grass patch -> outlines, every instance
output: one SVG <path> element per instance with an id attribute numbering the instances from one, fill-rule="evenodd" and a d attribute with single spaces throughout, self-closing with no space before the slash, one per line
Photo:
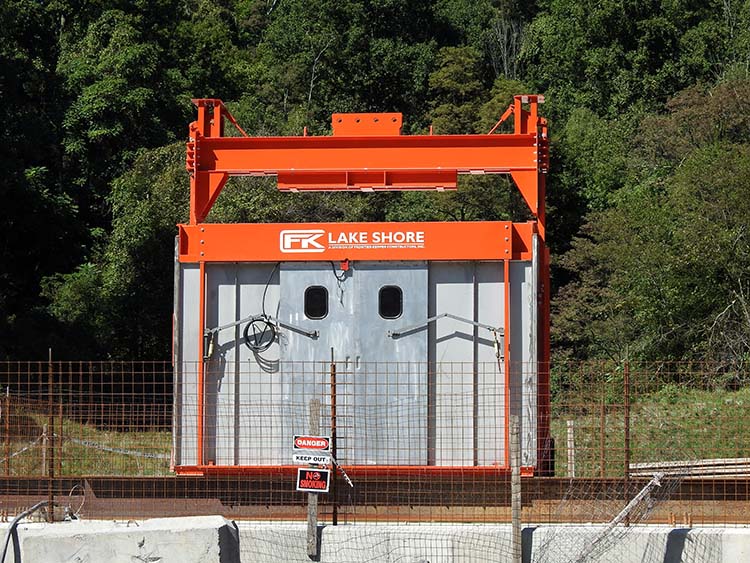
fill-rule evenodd
<path id="1" fill-rule="evenodd" d="M 111 476 L 149 476 L 170 475 L 168 459 L 158 459 L 105 451 L 100 448 L 77 443 L 73 440 L 90 442 L 103 447 L 149 454 L 169 455 L 171 450 L 171 431 L 140 431 L 124 432 L 108 430 L 62 418 L 62 443 L 58 442 L 55 447 L 56 473 L 60 476 L 88 475 Z M 24 406 L 15 406 L 14 411 L 16 418 L 24 421 L 24 431 L 8 435 L 8 441 L 4 437 L 0 443 L 0 459 L 20 450 L 41 437 L 49 418 L 44 414 L 29 412 Z M 0 473 L 15 476 L 36 476 L 44 474 L 46 457 L 42 440 L 38 440 L 36 444 L 26 451 L 0 464 Z M 60 418 L 55 418 L 55 433 L 60 435 Z"/>
<path id="2" fill-rule="evenodd" d="M 694 389 L 668 384 L 655 392 L 640 396 L 631 402 L 631 463 L 666 461 L 683 461 L 718 458 L 750 457 L 750 433 L 746 430 L 750 419 L 750 388 L 735 391 Z M 612 404 L 605 401 L 584 406 L 557 404 L 553 406 L 551 431 L 556 443 L 556 475 L 568 475 L 566 420 L 573 420 L 575 424 L 576 477 L 622 477 L 625 471 L 624 408 L 621 404 Z M 604 402 L 604 423 L 602 419 L 601 406 Z M 604 448 L 602 456 L 602 433 Z"/>
<path id="3" fill-rule="evenodd" d="M 750 387 L 736 390 L 695 388 L 668 383 L 638 395 L 631 401 L 631 463 L 750 457 Z M 619 386 L 616 381 L 610 386 L 603 386 L 585 395 L 574 391 L 559 394 L 552 406 L 551 432 L 556 444 L 556 476 L 568 475 L 566 421 L 573 420 L 575 424 L 576 477 L 622 477 L 625 471 L 624 408 L 616 390 Z M 171 433 L 168 428 L 139 431 L 113 430 L 64 418 L 62 422 L 64 441 L 54 449 L 60 476 L 94 475 L 107 476 L 154 476 L 171 475 L 168 459 L 156 459 L 106 451 L 74 442 L 71 438 L 95 443 L 103 447 L 168 456 L 171 450 Z M 20 450 L 41 436 L 49 418 L 35 406 L 18 403 L 7 409 L 0 424 L 0 459 Z M 41 440 L 27 451 L 0 464 L 0 473 L 15 476 L 37 476 L 43 474 L 44 453 Z M 59 434 L 59 417 L 55 429 Z M 8 419 L 7 434 L 5 423 L 6 415 Z"/>

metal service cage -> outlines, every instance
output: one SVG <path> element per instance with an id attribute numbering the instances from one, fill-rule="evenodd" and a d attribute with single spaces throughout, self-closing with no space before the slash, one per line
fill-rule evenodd
<path id="1" fill-rule="evenodd" d="M 395 467 L 404 472 L 509 469 L 509 416 L 520 417 L 522 462 L 526 474 L 549 474 L 549 384 L 549 259 L 545 243 L 544 180 L 548 165 L 546 121 L 537 114 L 541 96 L 517 96 L 498 124 L 513 116 L 513 133 L 477 135 L 401 135 L 401 114 L 333 114 L 331 136 L 247 137 L 219 100 L 195 100 L 199 117 L 190 127 L 187 162 L 191 180 L 190 224 L 180 225 L 176 245 L 174 331 L 175 394 L 174 469 L 179 474 L 239 473 L 281 467 L 293 470 L 289 449 L 294 435 L 309 432 L 309 402 L 316 398 L 326 413 L 320 432 L 331 433 L 340 465 L 376 473 Z M 527 222 L 312 223 L 296 224 L 216 224 L 203 221 L 231 175 L 276 176 L 279 189 L 290 192 L 307 191 L 456 190 L 458 174 L 510 174 L 535 218 Z M 236 125 L 242 136 L 223 136 L 224 120 Z M 335 366 L 335 375 L 320 372 L 320 365 Z"/>

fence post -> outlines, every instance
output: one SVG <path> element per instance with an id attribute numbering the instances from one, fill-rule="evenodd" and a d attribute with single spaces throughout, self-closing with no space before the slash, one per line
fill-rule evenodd
<path id="1" fill-rule="evenodd" d="M 575 439 L 575 420 L 566 420 L 567 432 L 567 467 L 568 477 L 572 478 L 576 477 L 576 462 Z"/>
<path id="2" fill-rule="evenodd" d="M 334 349 L 332 346 L 331 351 L 330 376 L 330 414 L 331 436 L 331 454 L 334 459 L 337 459 L 337 397 L 337 371 L 334 354 Z M 332 499 L 332 525 L 338 525 L 338 506 L 336 494 L 337 485 L 336 480 L 337 474 L 336 467 L 332 466 L 331 480 L 329 497 Z"/>
<path id="3" fill-rule="evenodd" d="M 57 465 L 56 470 L 56 474 L 59 478 L 62 474 L 63 446 L 64 442 L 63 426 L 64 410 L 64 406 L 61 400 L 58 405 L 58 429 L 59 431 L 56 442 L 57 448 L 57 453 L 55 457 Z"/>
<path id="4" fill-rule="evenodd" d="M 629 361 L 625 359 L 623 372 L 624 412 L 624 474 L 625 496 L 629 497 L 630 465 L 631 454 L 630 435 L 630 374 Z M 624 525 L 629 527 L 629 517 L 625 517 Z"/>
<path id="5" fill-rule="evenodd" d="M 311 559 L 317 557 L 319 552 L 317 527 L 318 521 L 318 493 L 308 493 L 308 504 L 307 551 L 308 555 Z M 311 399 L 309 403 L 309 428 L 310 434 L 314 436 L 319 434 L 320 428 L 320 412 L 321 404 L 319 399 Z"/>
<path id="6" fill-rule="evenodd" d="M 48 442 L 48 425 L 44 424 L 42 429 L 43 433 L 42 433 L 41 456 L 41 468 L 40 468 L 42 477 L 47 476 L 48 468 L 47 462 Z"/>
<path id="7" fill-rule="evenodd" d="M 605 447 L 606 435 L 606 387 L 603 385 L 602 397 L 600 409 L 600 479 L 605 477 L 606 453 Z"/>
<path id="8" fill-rule="evenodd" d="M 5 466 L 5 472 L 6 476 L 10 476 L 10 415 L 11 417 L 10 408 L 9 385 L 6 389 L 6 393 L 4 399 L 4 406 L 3 410 L 4 418 L 4 432 Z"/>
<path id="9" fill-rule="evenodd" d="M 511 550 L 513 563 L 522 563 L 522 539 L 521 516 L 522 512 L 521 491 L 521 476 L 520 467 L 521 463 L 519 419 L 518 415 L 510 415 L 510 449 L 511 471 L 511 501 L 512 535 Z"/>
<path id="10" fill-rule="evenodd" d="M 47 446 L 45 449 L 47 456 L 48 498 L 48 509 L 47 516 L 48 522 L 54 522 L 54 495 L 53 482 L 55 475 L 55 464 L 54 453 L 55 449 L 54 430 L 55 413 L 54 412 L 54 372 L 52 358 L 52 349 L 49 347 L 48 364 L 48 421 L 46 434 L 47 436 Z"/>

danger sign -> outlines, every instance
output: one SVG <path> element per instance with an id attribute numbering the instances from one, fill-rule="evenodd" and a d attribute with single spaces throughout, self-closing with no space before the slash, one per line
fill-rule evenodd
<path id="1" fill-rule="evenodd" d="M 330 451 L 330 438 L 327 436 L 315 436 L 295 435 L 294 438 L 293 446 L 295 450 L 302 449 L 307 450 L 326 451 Z"/>
<path id="2" fill-rule="evenodd" d="M 302 492 L 325 493 L 329 491 L 330 477 L 330 470 L 326 469 L 318 469 L 298 468 L 296 490 Z"/>

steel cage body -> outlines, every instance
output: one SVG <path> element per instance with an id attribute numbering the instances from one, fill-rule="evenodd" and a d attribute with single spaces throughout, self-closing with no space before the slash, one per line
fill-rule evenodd
<path id="1" fill-rule="evenodd" d="M 513 116 L 514 133 L 482 135 L 400 135 L 401 114 L 333 114 L 334 135 L 327 137 L 247 137 L 220 100 L 193 100 L 198 109 L 198 119 L 190 125 L 186 165 L 191 178 L 190 223 L 178 225 L 175 258 L 174 362 L 176 382 L 183 382 L 180 332 L 185 321 L 200 336 L 207 332 L 206 276 L 210 264 L 235 263 L 303 263 L 313 261 L 337 262 L 347 269 L 350 262 L 493 262 L 503 265 L 503 305 L 504 443 L 508 445 L 511 359 L 511 263 L 522 261 L 533 264 L 535 303 L 536 346 L 535 351 L 536 451 L 535 464 L 524 467 L 524 474 L 550 474 L 549 403 L 549 254 L 545 240 L 545 178 L 548 167 L 547 122 L 537 114 L 540 96 L 517 96 L 498 124 Z M 436 190 L 457 189 L 457 174 L 509 173 L 536 219 L 525 223 L 499 222 L 241 224 L 204 223 L 229 176 L 277 176 L 279 189 L 292 192 L 310 190 L 321 191 Z M 295 471 L 292 465 L 219 464 L 205 456 L 207 340 L 201 336 L 193 356 L 197 361 L 195 458 L 193 463 L 175 463 L 173 469 L 180 474 L 256 474 L 271 471 Z M 509 471 L 509 455 L 506 447 L 503 462 L 493 465 L 402 465 L 348 466 L 353 473 L 425 473 Z M 184 265 L 196 269 L 199 298 L 196 311 L 188 316 L 180 299 L 181 269 Z M 224 120 L 236 126 L 242 137 L 224 137 Z M 175 413 L 182 412 L 177 396 L 176 390 Z M 252 247 L 241 241 L 254 240 Z"/>

